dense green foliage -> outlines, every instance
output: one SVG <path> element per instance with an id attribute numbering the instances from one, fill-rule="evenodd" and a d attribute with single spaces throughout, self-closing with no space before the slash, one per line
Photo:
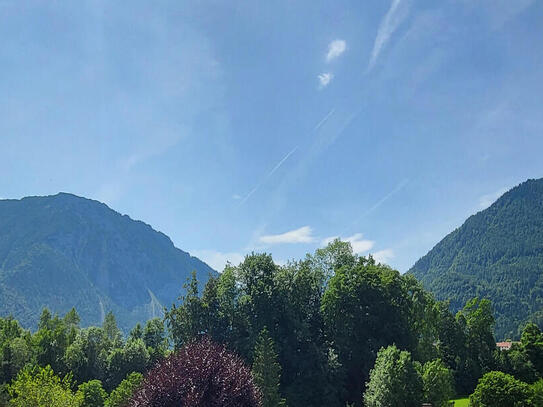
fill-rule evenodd
<path id="1" fill-rule="evenodd" d="M 107 399 L 104 404 L 105 407 L 126 407 L 128 403 L 137 389 L 139 388 L 143 381 L 143 375 L 137 372 L 133 372 L 128 375 L 126 379 L 121 382 L 118 387 L 113 390 Z"/>
<path id="2" fill-rule="evenodd" d="M 435 407 L 448 407 L 448 401 L 454 396 L 453 379 L 452 373 L 440 359 L 436 359 L 425 363 L 422 370 L 423 392 L 423 401 L 429 403 Z"/>
<path id="3" fill-rule="evenodd" d="M 454 311 L 458 310 L 472 297 L 489 298 L 492 302 L 496 319 L 496 336 L 501 339 L 518 337 L 518 325 L 523 326 L 525 322 L 531 320 L 542 323 L 543 295 L 543 179 L 527 181 L 506 193 L 487 209 L 472 216 L 460 227 L 447 236 L 415 264 L 409 272 L 415 275 L 438 299 L 449 300 Z"/>
<path id="4" fill-rule="evenodd" d="M 77 393 L 81 400 L 81 407 L 103 407 L 105 402 L 107 398 L 107 394 L 105 390 L 104 390 L 100 381 L 95 379 L 85 383 L 79 385 Z"/>
<path id="5" fill-rule="evenodd" d="M 260 390 L 262 395 L 262 407 L 274 407 L 285 406 L 285 400 L 280 397 L 280 383 L 281 367 L 277 360 L 274 343 L 265 327 L 261 332 L 255 346 L 254 355 L 254 360 L 252 370 L 255 383 Z"/>
<path id="6" fill-rule="evenodd" d="M 405 407 L 420 407 L 422 401 L 423 389 L 423 383 L 409 352 L 405 351 L 401 351 L 393 345 L 386 348 L 382 348 L 379 352 L 375 363 L 375 367 L 371 370 L 370 377 L 364 397 L 364 402 L 366 407 L 382 407 L 386 406 Z"/>
<path id="7" fill-rule="evenodd" d="M 485 374 L 480 380 L 474 392 L 470 397 L 470 407 L 533 407 L 532 401 L 533 391 L 528 384 L 524 383 L 505 373 L 493 371 Z"/>
<path id="8" fill-rule="evenodd" d="M 343 406 L 347 403 L 361 405 L 364 388 L 380 348 L 395 344 L 401 349 L 410 352 L 414 359 L 423 363 L 436 358 L 451 361 L 445 364 L 461 378 L 460 372 L 467 360 L 480 372 L 488 370 L 479 364 L 487 357 L 478 353 L 486 348 L 480 344 L 492 337 L 492 325 L 488 326 L 486 301 L 475 301 L 465 312 L 462 323 L 456 320 L 446 305 L 436 303 L 412 276 L 404 276 L 384 265 L 376 264 L 373 259 L 356 256 L 348 243 L 337 241 L 300 261 L 277 267 L 269 255 L 251 254 L 238 266 L 227 266 L 219 276 L 208 281 L 201 295 L 195 277 L 186 286 L 186 295 L 166 312 L 165 320 L 176 349 L 204 334 L 234 350 L 252 365 L 258 355 L 254 350 L 262 330 L 266 327 L 275 349 L 281 369 L 280 394 L 290 406 Z M 447 328 L 458 332 L 460 341 L 456 347 L 440 346 L 449 338 Z M 469 386 L 473 389 L 479 376 L 471 377 Z"/>
<path id="9" fill-rule="evenodd" d="M 104 309 L 114 311 L 123 329 L 128 330 L 138 321 L 144 321 L 154 316 L 162 316 L 162 304 L 171 304 L 179 294 L 179 289 L 192 270 L 197 270 L 199 280 L 204 282 L 213 270 L 203 262 L 176 248 L 167 236 L 153 230 L 150 226 L 115 212 L 102 203 L 63 193 L 53 196 L 24 198 L 20 200 L 0 200 L 0 316 L 12 315 L 19 320 L 23 327 L 35 329 L 43 303 L 56 313 L 65 314 L 75 305 L 81 316 L 82 326 L 101 324 Z"/>
<path id="10" fill-rule="evenodd" d="M 71 381 L 69 375 L 62 379 L 56 376 L 49 365 L 44 368 L 35 367 L 33 368 L 26 368 L 22 370 L 9 388 L 11 398 L 10 407 L 81 407 L 81 394 L 74 394 L 71 390 Z"/>
<path id="11" fill-rule="evenodd" d="M 79 328 L 79 316 L 73 308 L 62 319 L 45 308 L 40 317 L 39 329 L 33 334 L 21 328 L 17 321 L 11 318 L 6 319 L 0 318 L 0 386 L 0 407 L 8 398 L 5 385 L 11 383 L 9 390 L 13 406 L 35 406 L 47 406 L 53 396 L 58 406 L 100 407 L 104 405 L 121 407 L 129 398 L 141 380 L 141 374 L 147 371 L 154 363 L 164 359 L 168 352 L 167 338 L 162 321 L 154 319 L 147 322 L 140 338 L 131 338 L 123 339 L 113 314 L 108 314 L 102 327 Z M 40 391 L 52 396 L 40 397 Z M 154 359 L 149 358 L 152 353 Z"/>
<path id="12" fill-rule="evenodd" d="M 27 396 L 14 392 L 17 387 L 33 389 L 44 386 L 75 405 L 120 407 L 136 400 L 162 400 L 162 395 L 176 395 L 172 400 L 188 400 L 189 395 L 205 400 L 215 394 L 226 400 L 264 395 L 265 406 L 311 407 L 324 405 L 332 407 L 362 406 L 365 398 L 367 405 L 414 405 L 423 401 L 439 406 L 452 394 L 472 394 L 483 374 L 499 370 L 524 383 L 536 397 L 541 391 L 543 336 L 537 325 L 527 324 L 519 342 L 506 351 L 497 351 L 493 334 L 494 320 L 491 303 L 485 299 L 471 298 L 456 315 L 452 314 L 448 303 L 436 302 L 411 275 L 403 275 L 368 258 L 355 255 L 347 242 L 335 241 L 300 261 L 278 266 L 268 254 L 251 254 L 238 266 L 228 265 L 219 276 L 211 276 L 201 291 L 195 273 L 188 281 L 181 299 L 164 312 L 164 320 L 154 318 L 143 325 L 137 324 L 123 337 L 112 312 L 105 315 L 103 324 L 82 329 L 77 311 L 71 308 L 62 318 L 44 308 L 34 333 L 24 330 L 14 318 L 0 319 L 0 406 L 10 397 L 6 390 L 8 384 L 15 403 Z M 210 362 L 214 358 L 201 357 L 207 353 L 232 362 L 229 367 Z M 239 385 L 233 394 L 224 385 L 228 377 Z M 191 348 L 203 336 L 212 342 Z M 259 391 L 246 386 L 254 381 Z M 244 366 L 252 366 L 254 376 Z"/>

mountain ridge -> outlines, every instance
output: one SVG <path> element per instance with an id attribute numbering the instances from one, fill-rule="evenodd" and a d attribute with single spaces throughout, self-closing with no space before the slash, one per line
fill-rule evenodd
<path id="1" fill-rule="evenodd" d="M 26 327 L 35 327 L 42 307 L 47 305 L 52 311 L 62 313 L 75 305 L 81 315 L 83 325 L 99 323 L 104 308 L 116 312 L 121 326 L 128 328 L 136 322 L 152 316 L 157 303 L 168 306 L 181 292 L 183 284 L 194 269 L 200 281 L 206 281 L 207 275 L 217 273 L 204 262 L 175 246 L 167 235 L 154 229 L 148 224 L 117 212 L 101 202 L 64 192 L 53 195 L 25 197 L 21 199 L 0 200 L 0 315 L 14 314 Z"/>
<path id="2" fill-rule="evenodd" d="M 475 296 L 488 298 L 492 300 L 496 317 L 496 333 L 499 338 L 516 337 L 518 326 L 529 320 L 538 319 L 543 312 L 543 179 L 530 179 L 507 191 L 488 208 L 469 217 L 461 226 L 450 233 L 438 243 L 408 271 L 418 279 L 441 300 L 450 300 L 452 309 L 459 310 L 468 299 Z"/>

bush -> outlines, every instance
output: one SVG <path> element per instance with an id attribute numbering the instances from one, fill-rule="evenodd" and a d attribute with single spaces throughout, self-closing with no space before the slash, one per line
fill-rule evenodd
<path id="1" fill-rule="evenodd" d="M 534 406 L 531 401 L 532 395 L 532 390 L 529 385 L 516 379 L 512 376 L 501 372 L 493 371 L 486 374 L 480 379 L 474 392 L 470 397 L 470 407 L 530 407 Z"/>
<path id="2" fill-rule="evenodd" d="M 239 357 L 227 351 L 224 347 L 205 339 L 187 344 L 178 351 L 157 364 L 145 377 L 142 386 L 138 389 L 128 405 L 130 407 L 253 407 L 261 406 L 261 399 L 260 394 L 255 385 L 250 371 Z"/>

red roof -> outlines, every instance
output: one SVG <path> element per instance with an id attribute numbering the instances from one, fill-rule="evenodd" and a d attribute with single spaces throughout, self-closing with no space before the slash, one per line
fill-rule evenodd
<path id="1" fill-rule="evenodd" d="M 496 345 L 499 349 L 505 350 L 509 350 L 511 347 L 513 342 L 509 341 L 505 341 L 503 342 L 497 342 Z"/>

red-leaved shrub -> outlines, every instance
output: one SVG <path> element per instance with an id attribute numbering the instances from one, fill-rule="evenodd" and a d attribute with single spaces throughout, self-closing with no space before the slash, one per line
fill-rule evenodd
<path id="1" fill-rule="evenodd" d="M 240 357 L 228 351 L 223 347 L 205 338 L 199 341 L 188 344 L 156 365 L 146 376 L 141 387 L 137 390 L 127 407 L 256 407 L 261 406 L 261 396 L 253 381 L 252 373 L 245 365 Z"/>

